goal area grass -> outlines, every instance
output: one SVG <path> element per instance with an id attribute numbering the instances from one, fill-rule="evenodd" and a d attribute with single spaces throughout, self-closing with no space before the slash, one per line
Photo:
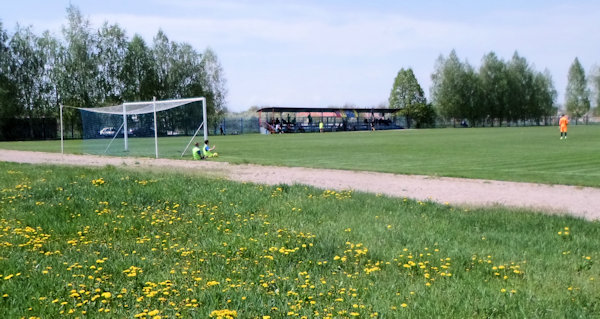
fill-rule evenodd
<path id="1" fill-rule="evenodd" d="M 373 171 L 390 173 L 456 177 L 600 187 L 600 126 L 590 125 L 570 125 L 568 140 L 560 140 L 557 127 L 513 127 L 491 128 L 404 130 L 365 132 L 349 132 L 261 135 L 257 134 L 222 136 L 209 136 L 210 144 L 215 145 L 220 156 L 212 161 L 223 161 L 235 164 L 251 164 Z M 159 139 L 159 157 L 166 158 L 191 160 L 191 147 L 180 157 L 190 137 L 164 137 Z M 60 152 L 59 141 L 34 141 L 30 142 L 0 142 L 0 148 L 35 151 Z M 138 145 L 149 157 L 154 155 L 153 140 L 138 138 Z M 65 153 L 83 153 L 80 140 L 66 140 Z M 115 152 L 119 155 L 138 156 L 145 154 L 132 149 L 128 152 Z M 202 145 L 202 137 L 195 139 Z"/>

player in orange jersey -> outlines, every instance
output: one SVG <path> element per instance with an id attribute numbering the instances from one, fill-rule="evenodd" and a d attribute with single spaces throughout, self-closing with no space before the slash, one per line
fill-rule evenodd
<path id="1" fill-rule="evenodd" d="M 564 139 L 568 138 L 567 137 L 567 134 L 568 118 L 566 115 L 562 114 L 560 119 L 559 122 L 560 131 L 561 135 L 560 139 L 563 139 L 563 133 L 564 135 Z"/>

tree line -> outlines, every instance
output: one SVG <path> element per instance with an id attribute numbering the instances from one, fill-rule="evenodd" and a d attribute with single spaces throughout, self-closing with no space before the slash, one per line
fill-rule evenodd
<path id="1" fill-rule="evenodd" d="M 92 29 L 90 23 L 77 8 L 71 5 L 67 9 L 67 24 L 62 27 L 62 39 L 56 38 L 48 30 L 39 35 L 34 34 L 31 27 L 16 26 L 15 32 L 10 36 L 0 23 L 0 127 L 8 125 L 11 121 L 20 120 L 29 124 L 28 138 L 40 138 L 34 133 L 36 119 L 57 118 L 60 104 L 75 107 L 94 107 L 119 104 L 128 101 L 148 101 L 155 97 L 159 100 L 202 96 L 206 97 L 209 121 L 214 120 L 226 111 L 225 99 L 227 94 L 223 69 L 214 51 L 209 48 L 200 53 L 189 44 L 172 41 L 160 29 L 149 44 L 137 33 L 130 39 L 119 25 L 106 22 L 96 30 Z M 64 108 L 64 115 L 67 132 L 74 136 L 81 130 L 80 114 L 76 109 Z M 3 133 L 0 128 L 0 140 Z"/>
<path id="2" fill-rule="evenodd" d="M 461 61 L 453 49 L 447 58 L 442 55 L 438 58 L 432 78 L 431 103 L 427 103 L 424 93 L 414 75 L 412 69 L 401 69 L 395 79 L 389 99 L 389 107 L 401 109 L 400 113 L 407 117 L 407 125 L 414 121 L 418 127 L 435 125 L 436 117 L 446 121 L 468 121 L 470 126 L 499 126 L 523 123 L 536 124 L 548 124 L 550 118 L 557 115 L 557 93 L 549 71 L 539 72 L 516 52 L 509 61 L 501 60 L 493 51 L 483 56 L 481 66 L 477 70 L 466 61 Z M 566 111 L 576 119 L 586 114 L 590 109 L 591 92 L 583 68 L 576 57 L 568 72 L 568 85 L 566 89 L 565 102 Z M 589 82 L 595 88 L 596 92 L 600 92 L 600 70 L 596 69 Z M 600 105 L 600 94 L 596 94 L 596 103 Z"/>

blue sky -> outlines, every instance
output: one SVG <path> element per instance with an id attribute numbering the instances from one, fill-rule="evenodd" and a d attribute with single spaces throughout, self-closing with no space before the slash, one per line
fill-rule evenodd
<path id="1" fill-rule="evenodd" d="M 90 20 L 95 30 L 104 22 L 116 23 L 126 30 L 129 37 L 139 33 L 149 44 L 160 28 L 171 40 L 190 43 L 200 52 L 209 46 L 215 51 L 225 71 L 228 91 L 228 108 L 233 111 L 243 111 L 254 105 L 322 107 L 350 104 L 360 107 L 376 106 L 387 102 L 394 78 L 401 68 L 411 68 L 428 96 L 436 59 L 441 55 L 447 56 L 454 48 L 459 57 L 477 68 L 484 54 L 493 51 L 502 59 L 509 60 L 516 51 L 539 71 L 550 70 L 559 96 L 558 103 L 563 103 L 569 66 L 577 56 L 588 74 L 600 61 L 600 1 L 511 0 L 499 1 L 377 1 L 308 0 L 266 1 L 221 0 L 217 1 L 187 0 L 108 0 L 96 1 L 68 0 L 3 0 L 0 4 L 0 19 L 5 29 L 12 33 L 17 23 L 23 26 L 33 26 L 36 35 L 48 30 L 60 37 L 61 26 L 66 24 L 66 8 L 71 2 Z"/>

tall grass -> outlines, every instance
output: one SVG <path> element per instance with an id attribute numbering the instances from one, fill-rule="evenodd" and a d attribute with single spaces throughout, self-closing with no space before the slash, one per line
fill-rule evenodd
<path id="1" fill-rule="evenodd" d="M 338 192 L 301 186 L 243 184 L 197 177 L 124 171 L 111 167 L 95 169 L 53 167 L 0 163 L 0 316 L 4 318 L 35 317 L 145 318 L 206 317 L 269 318 L 301 317 L 312 318 L 417 318 L 448 317 L 457 318 L 522 317 L 537 318 L 593 317 L 600 313 L 600 240 L 599 223 L 568 217 L 550 216 L 500 209 L 461 210 L 450 206 L 350 192 Z"/>
<path id="2" fill-rule="evenodd" d="M 217 160 L 235 163 L 254 163 L 258 164 L 376 171 L 393 173 L 459 177 L 600 187 L 600 126 L 572 126 L 569 131 L 569 140 L 560 140 L 556 127 L 446 129 L 363 132 L 341 132 L 321 134 L 299 134 L 220 136 L 210 137 L 211 143 L 216 145 L 220 156 Z M 181 137 L 162 138 L 159 147 L 160 157 L 179 158 L 189 139 Z M 43 142 L 0 143 L 1 148 L 47 151 L 59 152 L 60 148 L 57 141 Z M 139 145 L 129 154 L 138 155 L 141 147 L 149 157 L 154 155 L 153 140 L 131 140 L 130 145 Z M 81 152 L 80 141 L 69 141 L 66 152 Z M 121 150 L 113 154 L 125 155 Z M 184 158 L 191 159 L 189 152 Z M 121 146 L 115 145 L 116 149 L 122 150 Z M 106 139 L 96 142 L 107 143 Z M 100 152 L 105 147 L 97 147 Z"/>

